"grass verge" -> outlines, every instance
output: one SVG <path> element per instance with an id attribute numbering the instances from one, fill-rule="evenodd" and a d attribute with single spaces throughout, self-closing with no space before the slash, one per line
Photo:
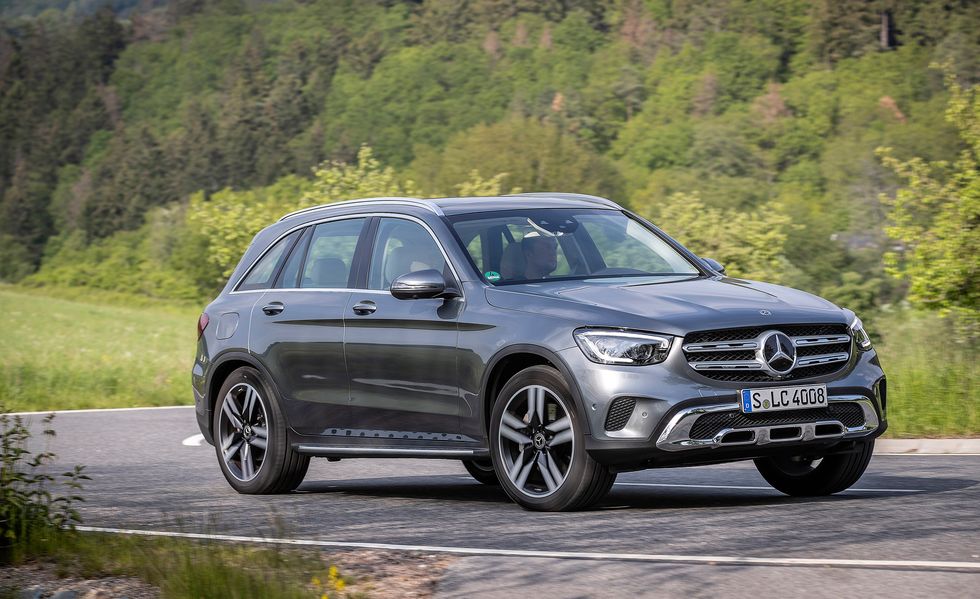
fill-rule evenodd
<path id="1" fill-rule="evenodd" d="M 160 589 L 163 597 L 172 599 L 301 598 L 319 597 L 352 598 L 362 595 L 346 591 L 351 581 L 325 562 L 319 552 L 272 547 L 259 547 L 182 539 L 133 537 L 52 529 L 36 536 L 29 546 L 21 548 L 15 555 L 14 565 L 38 561 L 54 565 L 58 576 L 80 578 L 102 578 L 112 576 L 126 576 L 138 578 Z"/>
<path id="2" fill-rule="evenodd" d="M 932 315 L 904 311 L 880 316 L 872 325 L 871 334 L 888 380 L 887 413 L 889 424 L 888 437 L 980 437 L 980 370 L 977 366 L 977 347 L 957 341 L 950 323 Z"/>
<path id="3" fill-rule="evenodd" d="M 195 326 L 199 310 L 190 307 L 152 304 L 137 307 L 124 304 L 124 297 L 94 296 L 87 301 L 50 297 L 8 286 L 0 289 L 0 403 L 12 411 L 175 405 L 191 403 L 190 371 L 195 349 Z"/>

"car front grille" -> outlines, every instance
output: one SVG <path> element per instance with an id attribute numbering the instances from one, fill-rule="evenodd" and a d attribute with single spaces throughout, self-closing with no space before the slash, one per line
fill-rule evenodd
<path id="1" fill-rule="evenodd" d="M 831 403 L 827 408 L 791 410 L 753 414 L 738 411 L 716 412 L 702 415 L 695 422 L 691 429 L 690 435 L 691 439 L 711 439 L 724 429 L 735 429 L 768 426 L 788 425 L 822 421 L 839 421 L 847 428 L 859 427 L 865 424 L 864 412 L 859 404 L 850 402 Z"/>
<path id="2" fill-rule="evenodd" d="M 634 410 L 636 403 L 636 399 L 631 397 L 621 397 L 613 401 L 607 414 L 604 427 L 606 431 L 618 431 L 623 429 L 626 425 Z"/>
<path id="3" fill-rule="evenodd" d="M 715 380 L 729 382 L 753 382 L 788 381 L 825 376 L 841 370 L 849 361 L 851 352 L 851 337 L 848 327 L 843 324 L 792 324 L 693 332 L 685 337 L 683 350 L 689 365 L 701 375 Z M 782 332 L 791 339 L 796 353 L 796 365 L 792 370 L 780 376 L 769 372 L 757 354 L 766 335 L 773 331 Z"/>

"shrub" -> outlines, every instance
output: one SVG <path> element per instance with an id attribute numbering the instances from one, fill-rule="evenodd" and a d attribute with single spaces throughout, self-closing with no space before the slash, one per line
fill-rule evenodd
<path id="1" fill-rule="evenodd" d="M 90 479 L 84 472 L 84 467 L 76 465 L 73 470 L 56 477 L 47 472 L 56 455 L 49 451 L 33 452 L 28 448 L 32 433 L 21 416 L 5 414 L 0 408 L 0 564 L 10 563 L 18 552 L 28 547 L 35 540 L 59 533 L 66 528 L 71 529 L 82 520 L 74 506 L 84 499 L 78 494 L 82 488 L 82 481 Z M 49 438 L 56 434 L 50 426 L 55 414 L 50 414 L 42 420 L 44 435 Z M 58 496 L 52 489 L 60 477 L 68 494 Z"/>

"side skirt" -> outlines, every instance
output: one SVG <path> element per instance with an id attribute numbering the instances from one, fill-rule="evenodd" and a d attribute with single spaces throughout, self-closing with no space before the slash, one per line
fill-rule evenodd
<path id="1" fill-rule="evenodd" d="M 439 459 L 460 459 L 485 458 L 489 456 L 489 451 L 481 448 L 431 448 L 346 446 L 322 444 L 298 443 L 293 445 L 293 449 L 299 453 L 316 457 L 339 458 L 416 458 Z"/>

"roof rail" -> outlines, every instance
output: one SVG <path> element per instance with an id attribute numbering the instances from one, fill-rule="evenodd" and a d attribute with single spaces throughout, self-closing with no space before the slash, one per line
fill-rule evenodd
<path id="1" fill-rule="evenodd" d="M 620 209 L 623 207 L 611 200 L 601 197 L 592 195 L 584 194 L 560 192 L 530 192 L 528 193 L 508 194 L 512 197 L 548 197 L 571 200 L 576 200 L 585 201 L 594 204 Z"/>
<path id="2" fill-rule="evenodd" d="M 349 200 L 318 205 L 305 208 L 286 214 L 279 219 L 279 222 L 291 217 L 301 214 L 313 211 L 343 206 L 347 206 L 365 203 L 374 203 L 395 204 L 410 205 L 424 208 L 440 216 L 444 215 L 443 211 L 437 206 L 432 203 L 421 200 L 417 198 L 397 197 L 375 197 Z"/>

